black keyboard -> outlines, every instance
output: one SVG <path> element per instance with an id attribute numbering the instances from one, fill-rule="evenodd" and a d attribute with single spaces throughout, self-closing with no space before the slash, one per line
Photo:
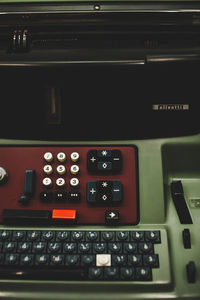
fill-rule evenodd
<path id="1" fill-rule="evenodd" d="M 86 231 L 43 230 L 0 230 L 0 278 L 11 278 L 61 280 L 101 280 L 140 281 L 152 281 L 152 268 L 159 268 L 159 255 L 155 253 L 154 246 L 161 243 L 161 233 L 159 230 L 137 231 Z"/>

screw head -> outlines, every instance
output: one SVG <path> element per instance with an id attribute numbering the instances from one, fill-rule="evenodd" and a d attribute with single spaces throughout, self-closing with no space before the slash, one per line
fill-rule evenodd
<path id="1" fill-rule="evenodd" d="M 97 5 L 94 5 L 94 10 L 100 10 L 100 8 L 101 8 L 99 4 L 95 4 Z"/>

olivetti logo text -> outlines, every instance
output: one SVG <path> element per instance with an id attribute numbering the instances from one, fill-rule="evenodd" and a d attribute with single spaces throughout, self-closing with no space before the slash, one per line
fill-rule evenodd
<path id="1" fill-rule="evenodd" d="M 153 104 L 152 109 L 156 111 L 182 111 L 187 110 L 185 111 L 189 110 L 189 104 Z"/>

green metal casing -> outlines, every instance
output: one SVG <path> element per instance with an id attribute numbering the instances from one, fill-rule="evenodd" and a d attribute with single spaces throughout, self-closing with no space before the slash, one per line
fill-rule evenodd
<path id="1" fill-rule="evenodd" d="M 162 244 L 164 251 L 156 247 L 162 261 L 162 270 L 155 272 L 155 277 L 157 284 L 130 282 L 85 282 L 45 281 L 4 280 L 0 280 L 0 299 L 25 299 L 29 300 L 36 299 L 53 299 L 58 300 L 62 299 L 87 300 L 93 299 L 100 300 L 117 299 L 115 300 L 142 299 L 200 299 L 200 247 L 199 240 L 200 218 L 200 206 L 193 207 L 193 199 L 200 199 L 200 135 L 193 136 L 161 139 L 118 141 L 110 141 L 109 145 L 135 145 L 138 150 L 139 205 L 140 213 L 140 220 L 138 225 L 119 227 L 113 229 L 155 229 L 164 230 Z M 184 225 L 180 223 L 170 193 L 170 184 L 173 178 L 182 180 L 185 198 L 193 220 L 193 224 Z M 109 141 L 101 142 L 67 142 L 63 141 L 57 142 L 52 142 L 13 140 L 0 140 L 0 145 L 7 145 L 11 146 L 20 145 L 71 145 L 107 145 Z M 188 283 L 186 275 L 186 264 L 190 261 L 194 261 L 196 265 L 196 283 Z M 191 237 L 191 249 L 184 249 L 182 238 L 182 231 L 186 228 L 190 229 Z M 104 226 L 89 226 L 85 227 L 77 226 L 76 229 L 104 229 Z M 163 285 L 162 278 L 166 278 L 166 282 Z"/>

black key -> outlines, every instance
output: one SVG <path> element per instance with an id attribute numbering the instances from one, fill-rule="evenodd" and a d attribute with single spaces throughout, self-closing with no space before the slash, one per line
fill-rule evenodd
<path id="1" fill-rule="evenodd" d="M 187 279 L 188 283 L 195 283 L 196 281 L 196 266 L 194 261 L 189 261 L 189 262 L 186 266 L 186 271 Z"/>
<path id="2" fill-rule="evenodd" d="M 133 266 L 141 266 L 142 264 L 142 255 L 138 254 L 134 254 L 136 255 L 128 255 L 128 265 Z"/>
<path id="3" fill-rule="evenodd" d="M 30 252 L 31 248 L 31 242 L 20 242 L 18 245 L 18 249 L 17 249 L 19 253 L 26 253 Z"/>
<path id="4" fill-rule="evenodd" d="M 48 243 L 48 247 L 47 250 L 48 248 L 48 253 L 57 253 L 61 251 L 61 243 L 60 243 L 54 242 L 56 243 Z"/>
<path id="5" fill-rule="evenodd" d="M 104 270 L 104 277 L 105 279 L 114 280 L 118 280 L 119 278 L 119 269 L 116 267 L 106 267 Z"/>
<path id="6" fill-rule="evenodd" d="M 190 249 L 191 247 L 191 239 L 190 230 L 187 228 L 185 228 L 182 232 L 182 236 L 184 248 L 186 249 Z"/>
<path id="7" fill-rule="evenodd" d="M 13 235 L 12 240 L 15 241 L 21 241 L 25 239 L 26 233 L 25 231 L 13 231 Z"/>
<path id="8" fill-rule="evenodd" d="M 153 249 L 153 244 L 149 242 L 141 242 L 138 247 L 139 249 L 139 253 L 143 254 L 148 253 L 153 253 L 154 247 Z"/>
<path id="9" fill-rule="evenodd" d="M 65 265 L 68 266 L 76 266 L 74 265 L 78 266 L 80 263 L 80 256 L 78 255 L 67 255 L 66 258 Z"/>
<path id="10" fill-rule="evenodd" d="M 113 198 L 112 191 L 110 190 L 107 190 L 103 191 L 98 192 L 100 191 L 98 191 L 96 198 L 96 199 L 98 203 L 98 204 L 103 205 L 108 205 L 112 203 Z"/>
<path id="11" fill-rule="evenodd" d="M 158 255 L 156 254 L 152 254 L 148 255 L 144 255 L 143 258 L 144 264 L 145 266 L 149 266 L 153 268 L 158 268 L 159 266 L 159 262 Z"/>
<path id="12" fill-rule="evenodd" d="M 87 157 L 87 167 L 88 171 L 94 172 L 95 170 L 96 172 L 97 166 L 97 160 L 98 162 L 97 154 L 97 150 L 90 150 L 89 152 L 88 150 Z"/>
<path id="13" fill-rule="evenodd" d="M 0 230 L 0 240 L 5 241 L 6 240 L 10 240 L 11 236 L 11 231 L 5 230 Z"/>
<path id="14" fill-rule="evenodd" d="M 149 267 L 136 267 L 135 272 L 135 279 L 141 281 L 148 281 L 152 280 L 152 275 L 151 268 Z"/>
<path id="15" fill-rule="evenodd" d="M 80 231 L 74 231 L 76 232 L 72 232 L 72 235 L 71 240 L 74 241 L 83 241 L 84 239 L 84 232 Z"/>
<path id="16" fill-rule="evenodd" d="M 112 155 L 112 151 L 108 149 L 99 149 L 101 150 L 97 150 L 97 156 L 98 158 L 102 158 L 106 159 L 111 157 Z"/>
<path id="17" fill-rule="evenodd" d="M 126 255 L 112 255 L 112 265 L 115 266 L 122 266 L 126 265 L 127 261 L 127 259 Z"/>
<path id="18" fill-rule="evenodd" d="M 27 240 L 30 241 L 39 241 L 40 237 L 40 231 L 28 231 L 27 236 Z"/>
<path id="19" fill-rule="evenodd" d="M 12 253 L 16 252 L 17 242 L 5 242 L 3 246 L 3 252 L 8 253 Z"/>
<path id="20" fill-rule="evenodd" d="M 129 240 L 129 232 L 125 231 L 119 231 L 116 233 L 116 237 L 117 241 L 125 241 Z"/>
<path id="21" fill-rule="evenodd" d="M 48 265 L 49 263 L 49 255 L 45 254 L 39 254 L 41 255 L 36 255 L 35 262 L 36 265 Z"/>
<path id="22" fill-rule="evenodd" d="M 106 243 L 94 243 L 93 245 L 93 249 L 94 253 L 106 253 L 107 249 Z"/>
<path id="23" fill-rule="evenodd" d="M 34 242 L 33 245 L 33 252 L 36 253 L 41 253 L 45 252 L 46 248 L 46 243 L 44 242 Z"/>
<path id="24" fill-rule="evenodd" d="M 97 201 L 96 200 L 97 193 L 98 193 L 96 185 L 96 181 L 89 181 L 87 184 L 87 202 L 90 204 L 96 204 Z"/>
<path id="25" fill-rule="evenodd" d="M 70 192 L 68 196 L 70 202 L 75 202 L 76 203 L 80 201 L 81 199 L 81 193 L 79 192 Z"/>
<path id="26" fill-rule="evenodd" d="M 50 264 L 53 265 L 64 265 L 64 255 L 60 254 L 56 255 L 51 255 L 50 258 Z"/>
<path id="27" fill-rule="evenodd" d="M 122 169 L 122 155 L 120 150 L 112 150 L 112 160 L 113 172 L 120 172 Z"/>
<path id="28" fill-rule="evenodd" d="M 62 241 L 60 242 L 64 241 L 68 241 L 70 237 L 70 233 L 66 231 L 58 231 L 56 234 L 56 241 Z"/>
<path id="29" fill-rule="evenodd" d="M 114 232 L 108 231 L 104 232 L 101 232 L 101 240 L 104 241 L 115 241 L 115 236 Z"/>
<path id="30" fill-rule="evenodd" d="M 113 197 L 113 205 L 119 205 L 121 203 L 123 196 L 123 187 L 121 181 L 117 180 L 114 180 L 113 183 L 112 193 Z"/>
<path id="31" fill-rule="evenodd" d="M 78 246 L 79 253 L 84 254 L 85 253 L 89 253 L 91 249 L 91 244 L 89 243 L 79 243 Z"/>
<path id="32" fill-rule="evenodd" d="M 86 241 L 98 241 L 99 239 L 99 233 L 95 231 L 91 231 L 93 232 L 87 232 L 86 237 Z"/>
<path id="33" fill-rule="evenodd" d="M 108 245 L 109 253 L 119 253 L 122 249 L 122 244 L 118 242 L 114 243 L 108 243 Z"/>
<path id="34" fill-rule="evenodd" d="M 75 243 L 64 243 L 63 245 L 63 249 L 64 253 L 75 253 L 77 250 L 77 244 Z"/>
<path id="35" fill-rule="evenodd" d="M 54 197 L 53 198 L 53 193 L 51 192 L 41 192 L 39 197 L 41 201 L 47 203 L 52 202 Z"/>
<path id="36" fill-rule="evenodd" d="M 14 253 L 10 253 L 12 254 L 6 254 L 5 257 L 5 264 L 8 265 L 16 265 L 18 263 L 19 255 Z"/>
<path id="37" fill-rule="evenodd" d="M 44 225 L 45 224 L 49 224 L 51 221 L 52 212 L 49 210 L 36 210 L 30 209 L 32 210 L 18 209 L 4 209 L 2 215 L 3 221 L 5 224 L 12 225 L 18 224 L 22 225 L 27 224 L 31 225 L 36 224 L 36 225 L 40 224 Z"/>
<path id="38" fill-rule="evenodd" d="M 130 267 L 121 267 L 120 270 L 120 279 L 125 280 L 133 280 L 134 278 L 134 268 Z"/>
<path id="39" fill-rule="evenodd" d="M 131 235 L 131 240 L 134 241 L 144 241 L 144 232 L 142 231 L 134 231 L 130 233 Z"/>
<path id="40" fill-rule="evenodd" d="M 159 243 L 161 242 L 160 237 L 160 232 L 158 231 L 147 231 L 146 233 L 145 231 L 146 241 L 149 241 L 155 243 Z"/>
<path id="41" fill-rule="evenodd" d="M 12 269 L 11 266 L 7 267 L 1 267 L 0 270 L 0 278 L 12 279 L 39 280 L 71 280 L 84 280 L 88 278 L 87 270 L 83 267 L 69 268 L 71 267 L 65 268 L 60 268 L 60 265 L 57 269 L 56 266 L 52 266 L 52 268 L 48 266 L 48 269 L 45 265 L 43 269 L 41 264 L 38 272 L 38 268 L 27 268 L 27 266 L 21 266 L 17 268 L 15 265 Z"/>
<path id="42" fill-rule="evenodd" d="M 108 181 L 104 180 L 106 181 L 98 181 L 96 182 L 96 186 L 98 190 L 98 192 L 102 191 L 102 192 L 104 191 L 111 190 L 113 186 L 113 182 L 112 181 Z"/>
<path id="43" fill-rule="evenodd" d="M 4 254 L 0 253 L 0 265 L 1 267 L 4 263 Z"/>
<path id="44" fill-rule="evenodd" d="M 25 266 L 25 265 L 29 265 L 29 266 L 33 264 L 34 258 L 35 257 L 31 254 L 23 254 L 21 255 L 20 256 L 20 265 Z"/>
<path id="45" fill-rule="evenodd" d="M 41 237 L 41 241 L 53 241 L 54 240 L 55 232 L 53 231 L 43 231 Z"/>
<path id="46" fill-rule="evenodd" d="M 67 200 L 67 193 L 65 192 L 55 192 L 54 196 L 55 200 L 55 202 L 66 202 Z"/>
<path id="47" fill-rule="evenodd" d="M 113 226 L 118 225 L 120 218 L 119 211 L 117 210 L 106 210 L 105 213 L 105 221 L 106 225 L 110 225 Z"/>
<path id="48" fill-rule="evenodd" d="M 95 264 L 95 255 L 82 255 L 81 258 L 81 265 L 84 266 L 94 266 Z"/>
<path id="49" fill-rule="evenodd" d="M 89 270 L 89 279 L 94 280 L 101 280 L 103 277 L 103 268 L 101 267 L 90 267 Z"/>
<path id="50" fill-rule="evenodd" d="M 100 172 L 104 173 L 108 173 L 106 172 L 110 173 L 110 170 L 111 172 L 113 168 L 112 163 L 113 162 L 103 161 L 99 161 L 97 164 L 97 170 L 99 171 L 98 173 Z"/>
<path id="51" fill-rule="evenodd" d="M 131 243 L 124 243 L 124 253 L 130 254 L 133 253 L 131 254 L 136 253 L 137 253 L 137 243 L 133 242 L 129 242 Z"/>

